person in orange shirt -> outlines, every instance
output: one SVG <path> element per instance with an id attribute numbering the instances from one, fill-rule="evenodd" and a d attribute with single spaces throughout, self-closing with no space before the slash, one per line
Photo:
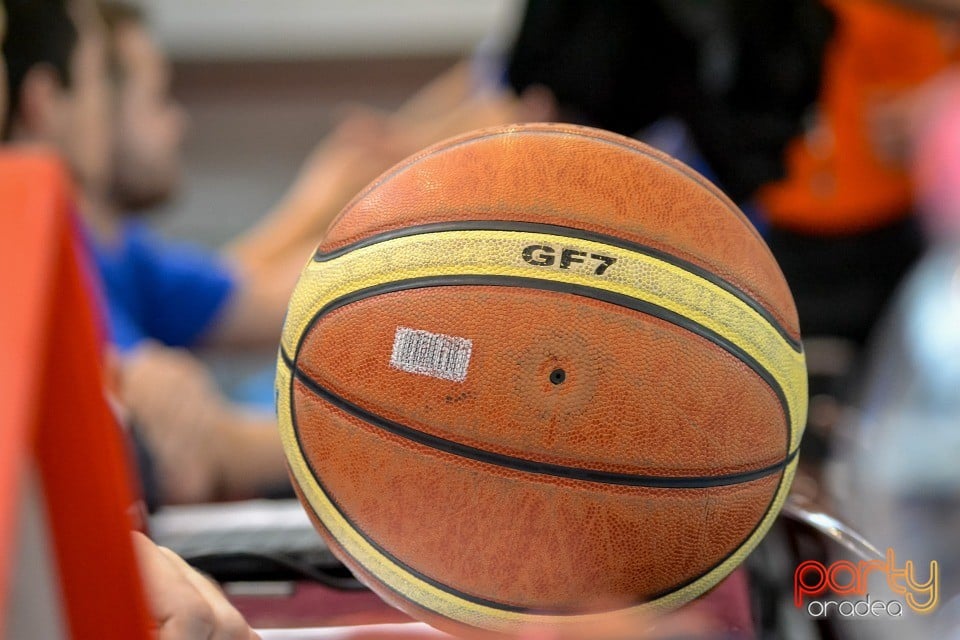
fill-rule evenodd
<path id="1" fill-rule="evenodd" d="M 835 335 L 863 344 L 897 284 L 922 251 L 924 242 L 912 214 L 914 193 L 907 167 L 908 112 L 912 102 L 926 84 L 960 58 L 957 34 L 925 13 L 875 0 L 823 0 L 837 18 L 835 33 L 825 51 L 823 78 L 819 98 L 803 132 L 791 141 L 785 152 L 785 177 L 762 186 L 756 195 L 770 224 L 767 240 L 793 290 L 805 336 Z"/>

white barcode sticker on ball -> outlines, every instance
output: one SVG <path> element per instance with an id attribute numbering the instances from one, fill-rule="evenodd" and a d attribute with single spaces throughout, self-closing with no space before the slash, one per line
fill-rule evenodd
<path id="1" fill-rule="evenodd" d="M 400 370 L 458 382 L 465 380 L 471 355 L 472 343 L 470 339 L 450 336 L 402 327 L 396 329 L 390 365 Z"/>

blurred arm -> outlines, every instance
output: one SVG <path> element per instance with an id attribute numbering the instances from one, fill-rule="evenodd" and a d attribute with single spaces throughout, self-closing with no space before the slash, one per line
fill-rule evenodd
<path id="1" fill-rule="evenodd" d="M 205 345 L 218 347 L 229 346 L 264 346 L 274 349 L 278 343 L 289 300 L 301 270 L 311 257 L 316 245 L 312 240 L 296 245 L 292 236 L 285 243 L 285 248 L 267 264 L 249 265 L 233 257 L 237 285 L 225 308 L 202 341 Z"/>
<path id="2" fill-rule="evenodd" d="M 174 503 L 199 502 L 248 497 L 262 490 L 286 482 L 285 460 L 274 419 L 254 415 L 224 399 L 204 366 L 186 351 L 146 343 L 123 358 L 119 398 L 152 454 L 163 500 Z"/>
<path id="3" fill-rule="evenodd" d="M 248 273 L 257 273 L 274 269 L 290 260 L 292 248 L 310 244 L 316 246 L 328 227 L 342 207 L 365 185 L 388 166 L 369 157 L 365 147 L 332 137 L 321 142 L 306 160 L 298 176 L 282 201 L 255 226 L 237 238 L 225 248 L 225 255 Z"/>
<path id="4" fill-rule="evenodd" d="M 549 119 L 549 111 L 541 107 L 542 102 L 515 98 L 508 90 L 476 94 L 472 89 L 469 64 L 465 62 L 456 65 L 425 86 L 393 113 L 384 114 L 368 108 L 354 108 L 316 148 L 303 166 L 299 175 L 283 200 L 252 229 L 238 238 L 226 248 L 226 254 L 250 272 L 283 264 L 300 247 L 317 245 L 336 216 L 352 197 L 380 174 L 411 154 L 446 138 L 480 128 L 521 121 Z"/>

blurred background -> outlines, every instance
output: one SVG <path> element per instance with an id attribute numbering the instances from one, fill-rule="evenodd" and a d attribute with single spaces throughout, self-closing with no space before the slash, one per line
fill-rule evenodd
<path id="1" fill-rule="evenodd" d="M 230 2 L 228 12 L 220 0 L 149 0 L 141 4 L 148 13 L 150 28 L 174 63 L 174 93 L 189 114 L 190 126 L 184 149 L 183 191 L 156 218 L 164 232 L 218 246 L 247 228 L 279 199 L 309 152 L 329 129 L 346 101 L 392 109 L 433 78 L 483 45 L 495 51 L 509 45 L 524 5 L 518 0 L 453 0 L 445 2 L 370 0 L 282 0 L 267 3 L 254 0 Z"/>
<path id="2" fill-rule="evenodd" d="M 549 118 L 597 125 L 639 138 L 678 157 L 721 185 L 764 233 L 796 296 L 810 372 L 811 410 L 792 510 L 751 560 L 755 613 L 764 632 L 775 628 L 792 637 L 887 637 L 888 628 L 798 618 L 789 589 L 795 558 L 843 558 L 851 541 L 821 520 L 829 515 L 880 548 L 895 545 L 903 556 L 942 562 L 944 595 L 957 593 L 957 561 L 943 532 L 956 518 L 959 481 L 949 459 L 960 438 L 960 377 L 951 359 L 958 354 L 960 259 L 956 246 L 955 158 L 959 157 L 957 78 L 960 43 L 953 5 L 873 0 L 792 0 L 777 7 L 747 0 L 608 4 L 473 0 L 294 0 L 230 2 L 228 11 L 220 0 L 145 0 L 148 27 L 172 63 L 173 94 L 189 116 L 180 191 L 152 216 L 163 235 L 216 247 L 229 243 L 275 207 L 317 144 L 359 107 L 390 112 L 458 62 L 467 61 L 476 93 L 484 84 L 529 98 L 529 87 L 547 87 L 556 108 Z M 261 351 L 247 349 L 203 353 L 222 388 L 234 399 L 270 405 L 273 345 Z"/>
<path id="3" fill-rule="evenodd" d="M 375 174 L 425 145 L 481 125 L 548 119 L 597 126 L 645 141 L 686 162 L 722 187 L 758 227 L 794 291 L 810 376 L 810 410 L 795 487 L 780 521 L 727 587 L 735 596 L 707 596 L 731 632 L 719 638 L 960 638 L 960 523 L 960 139 L 960 3 L 949 0 L 662 0 L 658 2 L 522 0 L 143 0 L 143 15 L 114 23 L 99 70 L 113 109 L 106 160 L 95 177 L 78 152 L 85 127 L 44 121 L 36 100 L 11 101 L 9 143 L 47 143 L 61 156 L 80 197 L 73 213 L 84 227 L 79 243 L 96 261 L 113 336 L 105 349 L 107 392 L 138 456 L 140 489 L 154 510 L 153 533 L 177 552 L 224 582 L 317 582 L 336 593 L 314 593 L 317 602 L 360 587 L 322 546 L 292 494 L 276 434 L 274 386 L 277 335 L 297 273 L 340 206 Z M 920 566 L 940 562 L 942 604 L 936 616 L 912 619 L 901 626 L 811 617 L 793 604 L 793 571 L 800 560 L 877 559 L 888 546 Z M 169 156 L 155 166 L 179 165 L 149 198 L 123 197 L 130 174 L 151 175 L 142 166 L 123 172 L 139 140 L 118 114 L 137 113 L 137 79 L 165 68 L 170 61 L 171 101 L 161 81 L 147 109 Z M 14 18 L 4 54 L 30 58 L 35 31 L 23 26 L 37 0 L 5 0 Z M 123 22 L 136 32 L 144 26 L 160 46 L 146 72 Z M 460 62 L 461 72 L 448 101 L 423 88 Z M 224 547 L 195 546 L 198 522 L 221 526 L 227 520 L 247 528 L 210 531 Z M 72 45 L 99 34 L 99 21 L 63 14 L 81 35 Z M 298 559 L 276 570 L 276 549 L 262 542 L 290 544 Z M 78 14 L 111 3 L 44 0 Z M 272 603 L 240 609 L 255 622 L 269 621 Z M 259 526 L 287 519 L 295 526 L 289 539 Z M 82 92 L 79 83 L 46 88 L 50 97 Z M 286 497 L 269 503 L 238 506 L 236 499 Z M 239 550 L 262 564 L 229 564 Z M 50 61 L 20 60 L 21 71 Z"/>

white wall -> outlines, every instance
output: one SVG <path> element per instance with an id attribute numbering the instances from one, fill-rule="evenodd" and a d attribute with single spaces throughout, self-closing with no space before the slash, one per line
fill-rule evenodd
<path id="1" fill-rule="evenodd" d="M 322 57 L 453 55 L 469 53 L 490 31 L 512 27 L 522 4 L 520 0 L 141 0 L 141 4 L 148 10 L 151 24 L 171 55 L 180 59 L 296 59 Z"/>

